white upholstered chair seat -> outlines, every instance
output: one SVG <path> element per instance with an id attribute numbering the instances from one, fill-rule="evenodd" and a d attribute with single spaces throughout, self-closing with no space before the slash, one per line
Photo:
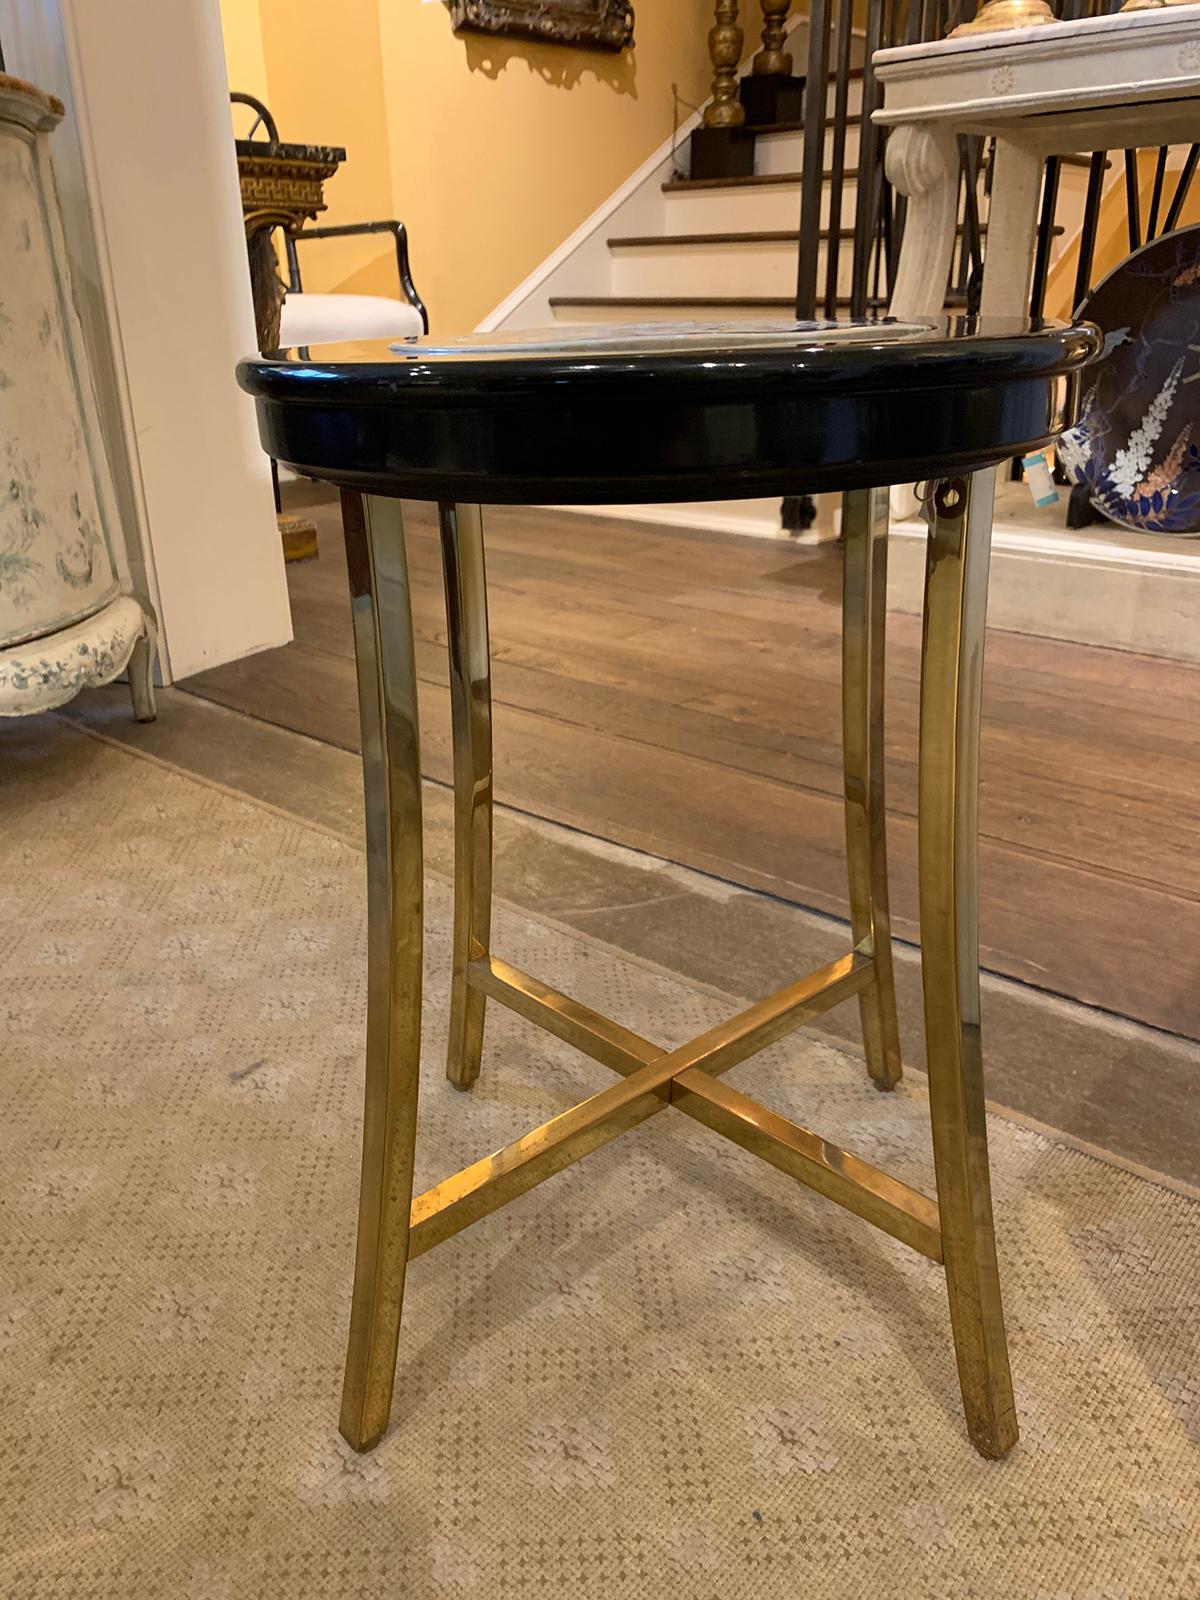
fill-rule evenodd
<path id="1" fill-rule="evenodd" d="M 404 301 L 382 296 L 334 293 L 288 292 L 281 309 L 280 344 L 285 348 L 333 342 L 404 338 L 423 334 L 422 318 L 416 307 Z"/>

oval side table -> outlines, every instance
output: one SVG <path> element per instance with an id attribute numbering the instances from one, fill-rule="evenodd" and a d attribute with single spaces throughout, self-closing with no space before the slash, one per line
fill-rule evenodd
<path id="1" fill-rule="evenodd" d="M 784 324 L 556 331 L 380 348 L 301 361 L 275 356 L 243 362 L 239 381 L 257 400 L 261 439 L 271 456 L 342 487 L 362 723 L 368 850 L 368 1002 L 365 1123 L 357 1253 L 341 1429 L 353 1447 L 371 1448 L 389 1420 L 406 1262 L 669 1106 L 697 1119 L 944 1266 L 969 1437 L 984 1456 L 1002 1457 L 1017 1439 L 992 1220 L 980 1043 L 976 900 L 978 738 L 994 465 L 1051 439 L 1074 418 L 1075 376 L 1098 349 L 1094 329 L 973 328 L 965 324 Z M 490 949 L 492 806 L 491 707 L 481 502 L 589 504 L 793 495 L 844 490 L 844 782 L 852 929 L 846 953 L 684 1046 L 668 1051 L 513 967 Z M 919 861 L 922 956 L 936 1201 L 758 1104 L 723 1081 L 729 1070 L 837 1002 L 858 997 L 869 1074 L 885 1090 L 900 1076 L 888 911 L 883 788 L 883 673 L 888 485 L 925 479 L 929 532 L 921 683 Z M 617 1083 L 414 1198 L 412 1194 L 421 1015 L 422 859 L 417 699 L 401 496 L 438 502 L 448 615 L 455 782 L 455 899 L 448 1077 L 464 1090 L 477 1078 L 488 995 L 617 1072 Z"/>

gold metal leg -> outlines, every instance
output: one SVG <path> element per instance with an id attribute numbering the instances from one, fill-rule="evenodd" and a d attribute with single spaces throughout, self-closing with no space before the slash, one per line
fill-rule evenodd
<path id="1" fill-rule="evenodd" d="M 927 566 L 921 702 L 920 875 L 924 987 L 937 1203 L 720 1083 L 721 1074 L 843 999 L 860 997 L 871 1075 L 888 1087 L 899 1075 L 888 919 L 882 771 L 882 722 L 887 492 L 848 495 L 846 502 L 845 790 L 855 950 L 672 1051 L 659 1048 L 490 956 L 489 943 L 492 819 L 490 686 L 481 521 L 478 507 L 440 507 L 450 641 L 456 789 L 456 910 L 449 1076 L 464 1088 L 478 1075 L 484 997 L 490 994 L 617 1070 L 622 1081 L 413 1198 L 412 1194 L 421 1029 L 422 885 L 420 764 L 412 623 L 400 502 L 346 493 L 343 504 L 362 724 L 368 855 L 368 1021 L 362 1186 L 341 1430 L 355 1449 L 370 1449 L 383 1434 L 389 1417 L 407 1262 L 672 1104 L 945 1266 L 962 1393 L 971 1439 L 985 1456 L 1005 1455 L 1017 1438 L 992 1223 L 980 1050 L 976 870 L 979 713 L 993 474 L 939 483 Z"/>
<path id="2" fill-rule="evenodd" d="M 491 909 L 493 789 L 489 644 L 482 520 L 479 506 L 440 504 L 439 511 L 448 628 L 455 797 L 455 857 L 453 967 L 446 1077 L 459 1089 L 468 1089 L 479 1076 L 486 1002 L 486 994 L 468 984 L 469 962 L 488 953 Z"/>
<path id="3" fill-rule="evenodd" d="M 945 1269 L 960 1382 L 969 1435 L 981 1455 L 996 1458 L 1008 1453 L 1018 1436 L 1001 1301 L 991 1202 L 982 1069 L 978 967 L 977 842 L 979 728 L 994 472 L 939 482 L 934 495 L 934 522 L 928 542 L 921 690 L 919 832 L 920 911 L 926 1036 L 934 1157 Z"/>
<path id="4" fill-rule="evenodd" d="M 400 501 L 345 493 L 342 502 L 350 585 L 362 732 L 368 874 L 368 1007 L 362 1173 L 352 1307 L 340 1420 L 341 1433 L 356 1450 L 368 1450 L 384 1433 L 390 1411 L 409 1239 L 420 1057 L 422 956 L 422 824 L 416 683 L 409 589 Z"/>
<path id="5" fill-rule="evenodd" d="M 858 997 L 868 1071 L 877 1088 L 892 1089 L 902 1074 L 891 947 L 885 819 L 884 749 L 884 675 L 887 567 L 888 489 L 881 488 L 848 492 L 843 499 L 843 753 L 847 856 L 854 946 L 875 960 L 875 981 Z"/>

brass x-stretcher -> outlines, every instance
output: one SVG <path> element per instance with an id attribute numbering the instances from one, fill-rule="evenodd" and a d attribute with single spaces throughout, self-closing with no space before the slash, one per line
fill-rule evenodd
<path id="1" fill-rule="evenodd" d="M 418 1256 L 671 1105 L 938 1262 L 943 1258 L 936 1202 L 718 1080 L 720 1075 L 844 1000 L 860 993 L 873 979 L 873 961 L 858 950 L 789 985 L 669 1052 L 495 957 L 480 954 L 469 966 L 468 984 L 622 1075 L 625 1080 L 601 1091 L 417 1196 L 412 1202 L 409 1257 Z"/>

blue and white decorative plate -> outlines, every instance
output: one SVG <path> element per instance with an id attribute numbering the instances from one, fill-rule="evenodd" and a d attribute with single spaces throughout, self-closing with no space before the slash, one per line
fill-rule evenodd
<path id="1" fill-rule="evenodd" d="M 1088 488 L 1092 503 L 1113 522 L 1135 531 L 1186 536 L 1200 533 L 1200 225 L 1158 237 L 1129 256 L 1086 297 L 1076 316 L 1099 326 L 1105 339 L 1102 355 L 1084 376 L 1092 379 L 1084 398 L 1080 422 L 1060 438 L 1058 457 L 1073 479 Z"/>

